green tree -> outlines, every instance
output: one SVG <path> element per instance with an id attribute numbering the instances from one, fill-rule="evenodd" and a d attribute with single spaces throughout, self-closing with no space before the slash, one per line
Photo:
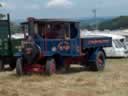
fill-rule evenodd
<path id="1" fill-rule="evenodd" d="M 99 24 L 99 29 L 101 30 L 108 29 L 113 30 L 120 29 L 124 29 L 128 28 L 128 16 L 121 16 L 116 18 L 115 18 L 111 20 L 105 21 Z"/>
<path id="2" fill-rule="evenodd" d="M 0 14 L 0 18 L 1 20 L 4 16 L 5 18 L 5 15 L 1 13 Z M 0 9 L 2 6 L 2 4 L 0 4 Z"/>
<path id="3" fill-rule="evenodd" d="M 16 22 L 11 22 L 11 30 L 12 34 L 22 32 L 20 25 L 15 23 Z"/>

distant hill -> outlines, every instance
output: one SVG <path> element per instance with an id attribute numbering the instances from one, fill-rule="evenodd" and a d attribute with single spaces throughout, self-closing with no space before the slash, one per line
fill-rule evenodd
<path id="1" fill-rule="evenodd" d="M 116 28 L 115 26 L 119 25 L 119 23 L 123 24 L 121 22 L 123 21 L 119 19 L 125 19 L 124 22 L 127 18 L 128 20 L 127 16 L 122 16 L 117 18 L 111 17 L 98 17 L 95 21 L 95 18 L 83 17 L 85 18 L 77 18 L 74 20 L 78 19 L 76 20 L 80 21 L 80 28 L 83 29 L 87 28 L 88 29 L 94 29 L 96 24 L 95 25 L 96 21 L 98 24 L 97 24 L 99 29 L 103 30 L 104 29 L 113 29 L 114 26 L 114 30 Z M 26 20 L 23 19 L 19 19 L 12 21 L 14 22 L 18 25 L 22 22 Z M 119 28 L 121 27 L 116 27 L 118 28 Z M 118 25 L 117 23 L 118 21 Z"/>
<path id="2" fill-rule="evenodd" d="M 120 29 L 124 29 L 128 28 L 128 16 L 122 16 L 115 18 L 111 20 L 105 21 L 99 24 L 99 26 L 98 26 L 100 30 L 108 29 L 113 30 Z"/>
<path id="3" fill-rule="evenodd" d="M 23 19 L 17 19 L 12 21 L 16 23 L 16 24 L 20 24 L 22 22 L 26 20 Z"/>
<path id="4" fill-rule="evenodd" d="M 73 18 L 74 19 L 72 20 L 76 20 L 76 19 L 81 22 L 81 25 L 87 24 L 85 25 L 91 24 L 91 25 L 95 24 L 95 19 L 93 18 L 86 17 L 82 17 L 80 18 Z M 98 19 L 97 17 L 97 22 L 101 22 L 105 20 L 109 20 L 113 17 L 99 17 Z M 26 20 L 22 19 L 17 19 L 12 21 L 14 21 L 14 22 L 19 24 L 20 23 Z M 69 19 L 73 19 L 71 18 L 69 18 Z"/>
<path id="5" fill-rule="evenodd" d="M 96 19 L 94 18 L 83 18 L 79 19 L 80 23 L 80 25 L 81 29 L 91 26 L 95 26 L 97 22 L 99 25 L 99 23 L 110 20 L 114 17 L 100 17 Z"/>

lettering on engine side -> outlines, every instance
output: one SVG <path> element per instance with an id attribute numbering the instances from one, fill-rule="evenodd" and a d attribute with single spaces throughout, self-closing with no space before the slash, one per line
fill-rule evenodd
<path id="1" fill-rule="evenodd" d="M 111 41 L 109 40 L 90 40 L 89 39 L 88 44 L 98 44 L 109 43 Z"/>

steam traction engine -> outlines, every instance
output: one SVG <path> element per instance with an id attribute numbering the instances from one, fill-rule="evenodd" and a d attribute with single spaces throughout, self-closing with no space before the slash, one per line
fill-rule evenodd
<path id="1" fill-rule="evenodd" d="M 41 19 L 29 18 L 27 21 L 22 23 L 22 27 L 25 37 L 24 41 L 22 43 L 22 50 L 17 60 L 16 69 L 16 71 L 18 75 L 22 75 L 28 73 L 41 73 L 45 72 L 50 75 L 56 72 L 57 71 L 63 70 L 68 71 L 70 67 L 70 64 L 74 64 L 79 63 L 83 65 L 84 66 L 88 66 L 89 69 L 93 71 L 100 71 L 104 69 L 105 65 L 105 53 L 103 49 L 103 47 L 110 47 L 112 44 L 112 39 L 107 37 L 99 37 L 89 36 L 85 38 L 80 38 L 80 33 L 79 22 L 75 21 L 68 20 L 52 19 Z"/>

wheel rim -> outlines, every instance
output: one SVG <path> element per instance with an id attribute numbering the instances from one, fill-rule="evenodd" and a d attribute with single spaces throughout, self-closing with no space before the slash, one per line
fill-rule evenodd
<path id="1" fill-rule="evenodd" d="M 102 55 L 100 55 L 97 60 L 97 62 L 99 65 L 103 65 L 104 63 L 104 59 Z"/>
<path id="2" fill-rule="evenodd" d="M 53 73 L 51 74 L 55 73 L 56 70 L 55 65 L 53 62 L 51 65 L 50 63 L 50 73 Z"/>
<path id="3" fill-rule="evenodd" d="M 22 64 L 22 59 L 20 58 L 17 60 L 16 71 L 19 76 L 22 75 L 23 75 L 23 71 Z"/>
<path id="4" fill-rule="evenodd" d="M 50 75 L 54 74 L 56 71 L 56 67 L 55 62 L 52 58 L 51 60 L 48 60 L 46 66 L 46 72 Z"/>

